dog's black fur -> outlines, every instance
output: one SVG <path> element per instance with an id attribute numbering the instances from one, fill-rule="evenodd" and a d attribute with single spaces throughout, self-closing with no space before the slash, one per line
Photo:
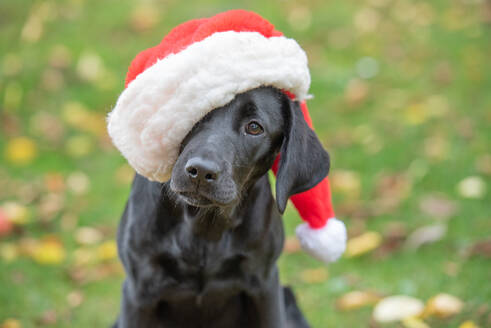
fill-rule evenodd
<path id="1" fill-rule="evenodd" d="M 284 210 L 289 196 L 308 189 L 322 180 L 329 171 L 329 158 L 316 136 L 306 123 L 297 102 L 292 101 L 283 93 L 271 87 L 261 87 L 236 96 L 229 104 L 210 113 L 197 124 L 184 140 L 170 181 L 166 183 L 152 182 L 137 174 L 118 230 L 118 248 L 127 276 L 123 286 L 121 313 L 114 327 L 122 328 L 145 327 L 228 328 L 232 327 L 297 328 L 310 327 L 297 306 L 292 290 L 280 286 L 276 262 L 282 250 L 284 239 L 283 223 L 280 215 Z M 267 174 L 279 152 L 281 155 L 276 185 L 276 205 L 272 195 Z"/>

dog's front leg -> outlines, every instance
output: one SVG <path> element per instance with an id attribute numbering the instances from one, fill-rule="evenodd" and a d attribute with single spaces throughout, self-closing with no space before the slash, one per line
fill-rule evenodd
<path id="1" fill-rule="evenodd" d="M 130 294 L 132 293 L 128 280 L 126 280 L 123 285 L 123 295 L 121 305 L 121 310 L 120 315 L 117 322 L 115 326 L 118 328 L 129 328 L 152 327 L 160 327 L 160 323 L 156 321 L 155 314 L 152 307 L 146 306 L 142 306 L 135 301 L 134 295 Z"/>
<path id="2" fill-rule="evenodd" d="M 286 319 L 284 302 L 283 297 L 283 291 L 279 281 L 279 275 L 276 267 L 270 274 L 269 278 L 261 283 L 261 288 L 252 296 L 258 315 L 259 313 L 259 322 L 261 328 L 282 328 L 286 327 Z"/>

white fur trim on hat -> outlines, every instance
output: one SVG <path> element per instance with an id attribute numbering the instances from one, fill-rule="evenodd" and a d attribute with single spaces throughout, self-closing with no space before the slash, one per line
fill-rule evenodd
<path id="1" fill-rule="evenodd" d="M 172 54 L 157 62 L 137 76 L 120 95 L 115 107 L 108 117 L 108 131 L 115 145 L 137 172 L 152 180 L 163 182 L 168 180 L 178 155 L 179 145 L 195 124 L 210 111 L 223 106 L 232 101 L 235 95 L 262 86 L 271 86 L 291 92 L 301 101 L 306 98 L 310 83 L 310 78 L 306 55 L 296 41 L 282 36 L 267 38 L 256 32 L 240 32 L 228 31 L 216 33 L 199 42 L 193 44 L 176 54 Z"/>
<path id="2" fill-rule="evenodd" d="M 311 228 L 307 223 L 303 223 L 296 228 L 296 233 L 303 249 L 312 256 L 326 263 L 333 262 L 337 260 L 344 252 L 346 247 L 347 235 L 346 228 L 343 222 L 335 218 L 330 218 L 324 227 L 316 229 Z"/>

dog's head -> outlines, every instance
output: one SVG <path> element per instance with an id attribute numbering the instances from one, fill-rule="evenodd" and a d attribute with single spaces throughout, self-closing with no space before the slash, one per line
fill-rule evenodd
<path id="1" fill-rule="evenodd" d="M 322 180 L 329 172 L 329 156 L 305 121 L 298 103 L 289 99 L 283 92 L 271 87 L 262 87 L 238 95 L 227 105 L 212 111 L 194 126 L 181 145 L 180 155 L 173 169 L 170 184 L 172 190 L 177 193 L 189 204 L 198 207 L 220 206 L 225 207 L 237 205 L 245 192 L 254 182 L 271 168 L 279 152 L 280 158 L 276 184 L 276 200 L 280 213 L 284 211 L 288 198 L 292 195 L 309 189 Z"/>

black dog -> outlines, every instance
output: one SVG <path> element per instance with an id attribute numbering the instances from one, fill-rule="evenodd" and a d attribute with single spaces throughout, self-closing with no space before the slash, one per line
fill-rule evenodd
<path id="1" fill-rule="evenodd" d="M 123 296 L 120 315 L 115 327 L 181 327 L 220 328 L 261 327 L 266 328 L 309 327 L 297 306 L 292 290 L 280 286 L 276 262 L 282 250 L 284 239 L 283 223 L 280 215 L 284 210 L 289 196 L 306 190 L 317 184 L 328 174 L 329 158 L 313 131 L 306 124 L 298 104 L 277 89 L 262 87 L 236 96 L 228 105 L 212 111 L 197 124 L 184 140 L 170 182 L 164 183 L 152 182 L 137 174 L 121 221 L 118 234 L 119 253 L 127 274 L 123 287 Z M 281 155 L 276 185 L 276 205 L 272 195 L 267 174 L 279 152 Z"/>

